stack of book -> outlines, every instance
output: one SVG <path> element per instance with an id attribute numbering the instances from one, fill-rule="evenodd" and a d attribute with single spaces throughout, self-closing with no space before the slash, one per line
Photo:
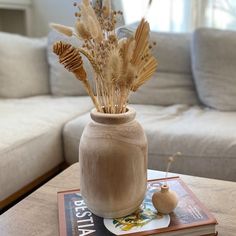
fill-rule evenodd
<path id="1" fill-rule="evenodd" d="M 79 190 L 73 190 L 58 193 L 59 224 L 60 226 L 60 236 L 95 236 L 127 235 L 138 236 L 147 235 L 170 236 L 212 236 L 217 235 L 216 228 L 217 221 L 214 217 L 203 205 L 186 185 L 179 177 L 173 177 L 175 178 L 161 179 L 148 181 L 148 185 L 145 198 L 142 204 L 138 210 L 132 214 L 128 216 L 116 219 L 104 219 L 91 213 L 84 202 Z M 154 192 L 158 190 L 163 183 L 163 181 L 166 181 L 172 190 L 176 191 L 179 198 L 179 202 L 177 208 L 170 215 L 164 215 L 157 212 L 152 204 L 152 196 Z"/>

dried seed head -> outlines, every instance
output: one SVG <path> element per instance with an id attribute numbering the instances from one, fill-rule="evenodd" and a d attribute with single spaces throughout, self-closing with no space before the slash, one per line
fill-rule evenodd
<path id="1" fill-rule="evenodd" d="M 50 27 L 63 34 L 69 37 L 71 37 L 73 34 L 73 30 L 69 27 L 59 24 L 52 23 L 51 22 Z"/>
<path id="2" fill-rule="evenodd" d="M 76 12 L 75 15 L 75 17 L 80 18 L 81 17 L 81 13 L 80 12 Z"/>
<path id="3" fill-rule="evenodd" d="M 103 15 L 106 19 L 107 18 L 110 16 L 111 12 L 111 1 L 109 0 L 103 0 Z"/>
<path id="4" fill-rule="evenodd" d="M 117 41 L 117 37 L 115 35 L 111 34 L 111 36 L 110 34 L 108 38 L 111 43 L 116 43 Z"/>

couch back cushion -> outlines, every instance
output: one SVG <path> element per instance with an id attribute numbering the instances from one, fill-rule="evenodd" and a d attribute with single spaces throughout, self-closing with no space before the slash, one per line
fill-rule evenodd
<path id="1" fill-rule="evenodd" d="M 198 104 L 198 100 L 195 89 L 192 76 L 191 68 L 190 45 L 191 35 L 185 34 L 151 32 L 150 36 L 150 40 L 156 42 L 158 46 L 154 46 L 153 51 L 154 56 L 158 59 L 158 68 L 156 72 L 150 80 L 140 87 L 138 91 L 131 95 L 129 101 L 130 103 L 143 104 L 165 105 L 180 104 L 187 104 L 191 105 Z M 118 33 L 119 37 L 129 36 L 135 31 L 135 25 L 118 28 Z"/>
<path id="2" fill-rule="evenodd" d="M 230 111 L 236 111 L 236 41 L 236 32 L 230 31 L 225 31 L 213 29 L 206 29 L 202 28 L 195 31 L 192 44 L 192 64 L 194 75 L 196 85 L 200 100 L 206 105 L 219 110 Z"/>
<path id="3" fill-rule="evenodd" d="M 36 39 L 24 37 L 23 36 L 0 32 L 0 97 L 5 98 L 19 98 L 32 96 L 44 94 L 48 94 L 50 91 L 49 85 L 48 66 L 46 50 L 46 39 Z"/>
<path id="4" fill-rule="evenodd" d="M 76 96 L 87 95 L 87 94 L 82 85 L 80 81 L 76 80 L 74 75 L 66 70 L 63 65 L 60 64 L 59 61 L 58 57 L 53 53 L 53 44 L 57 41 L 61 41 L 70 43 L 75 46 L 77 47 L 81 46 L 82 42 L 77 39 L 73 37 L 70 38 L 54 30 L 53 30 L 49 33 L 48 38 L 48 59 L 50 67 L 50 81 L 51 91 L 53 95 L 58 96 Z M 83 57 L 84 65 L 85 68 L 89 79 L 92 79 L 93 75 L 93 72 L 91 67 L 89 63 L 85 57 Z"/>

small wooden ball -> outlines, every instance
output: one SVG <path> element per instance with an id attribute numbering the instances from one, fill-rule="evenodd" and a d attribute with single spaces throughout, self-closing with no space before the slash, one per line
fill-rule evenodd
<path id="1" fill-rule="evenodd" d="M 164 214 L 168 214 L 172 212 L 176 207 L 178 203 L 178 198 L 176 192 L 173 191 L 168 188 L 170 187 L 166 185 L 162 185 L 164 186 L 161 186 L 161 191 L 153 193 L 152 200 L 154 206 L 157 210 L 159 212 Z"/>

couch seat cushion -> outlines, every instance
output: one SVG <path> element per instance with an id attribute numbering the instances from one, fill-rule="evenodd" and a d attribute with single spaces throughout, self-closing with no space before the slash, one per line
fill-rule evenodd
<path id="1" fill-rule="evenodd" d="M 24 99 L 0 99 L 0 133 L 1 137 L 0 142 L 0 201 L 4 199 L 35 179 L 63 162 L 63 157 L 62 138 L 61 131 L 64 124 L 69 120 L 92 109 L 92 104 L 89 97 L 80 97 L 74 98 L 70 97 L 62 98 L 56 98 L 48 96 L 40 96 Z"/>
<path id="2" fill-rule="evenodd" d="M 183 154 L 173 165 L 172 171 L 188 174 L 202 176 L 232 180 L 236 180 L 236 128 L 235 123 L 236 117 L 236 113 L 225 112 L 221 112 L 210 109 L 197 106 L 190 107 L 186 105 L 175 105 L 167 107 L 145 105 L 131 105 L 137 110 L 137 119 L 142 125 L 147 135 L 149 148 L 149 168 L 165 170 L 167 162 L 167 157 L 177 152 L 181 152 Z M 85 114 L 66 124 L 64 131 L 64 142 L 66 157 L 71 163 L 77 161 L 78 151 L 78 145 L 84 127 L 89 120 L 89 114 Z"/>

